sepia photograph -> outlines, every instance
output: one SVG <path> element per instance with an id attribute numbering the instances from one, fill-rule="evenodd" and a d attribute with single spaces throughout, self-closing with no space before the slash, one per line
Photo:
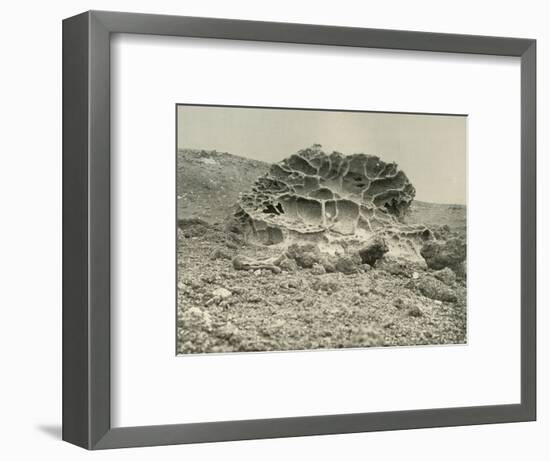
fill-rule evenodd
<path id="1" fill-rule="evenodd" d="M 176 346 L 178 355 L 213 353 L 286 351 L 379 347 L 455 345 L 467 342 L 467 115 L 194 105 L 178 104 L 176 108 L 177 202 L 177 305 Z"/>

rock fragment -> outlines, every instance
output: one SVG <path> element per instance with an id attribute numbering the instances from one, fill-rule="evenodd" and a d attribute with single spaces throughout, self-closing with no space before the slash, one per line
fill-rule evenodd
<path id="1" fill-rule="evenodd" d="M 215 260 L 222 259 L 229 260 L 233 259 L 231 253 L 220 248 L 217 248 L 212 251 L 210 255 L 210 259 Z"/>
<path id="2" fill-rule="evenodd" d="M 417 273 L 426 270 L 426 265 L 421 260 L 415 261 L 396 256 L 385 255 L 375 263 L 375 269 L 383 270 L 393 275 L 398 275 L 408 277 L 412 277 L 415 272 Z"/>
<path id="3" fill-rule="evenodd" d="M 456 281 L 457 276 L 456 276 L 455 272 L 448 267 L 445 267 L 445 268 L 438 271 L 433 272 L 434 277 L 441 281 L 447 285 L 452 286 Z"/>
<path id="4" fill-rule="evenodd" d="M 284 258 L 279 264 L 279 268 L 287 272 L 294 272 L 298 270 L 298 266 L 295 260 L 293 259 L 288 258 Z"/>
<path id="5" fill-rule="evenodd" d="M 409 282 L 408 288 L 412 288 L 417 289 L 420 293 L 428 298 L 445 302 L 457 302 L 457 297 L 455 292 L 444 283 L 434 277 L 427 275 L 425 275 L 417 280 Z"/>
<path id="6" fill-rule="evenodd" d="M 210 315 L 197 307 L 192 307 L 183 312 L 181 321 L 185 328 L 191 329 L 195 328 L 208 331 L 210 330 L 212 324 Z"/>
<path id="7" fill-rule="evenodd" d="M 357 255 L 343 255 L 336 258 L 335 263 L 335 268 L 336 272 L 340 272 L 347 275 L 353 274 L 358 272 L 361 261 L 360 257 Z"/>
<path id="8" fill-rule="evenodd" d="M 322 275 L 326 273 L 325 267 L 320 264 L 316 263 L 312 266 L 311 272 L 312 274 L 317 275 Z"/>
<path id="9" fill-rule="evenodd" d="M 252 258 L 242 255 L 237 255 L 232 259 L 232 263 L 233 267 L 237 270 L 252 270 L 265 269 L 269 270 L 274 273 L 280 273 L 281 269 L 277 266 L 283 258 L 283 255 L 279 257 L 275 258 L 257 259 Z"/>
<path id="10" fill-rule="evenodd" d="M 466 247 L 466 240 L 462 237 L 453 237 L 445 241 L 434 241 L 426 242 L 421 249 L 420 252 L 422 256 L 426 261 L 429 268 L 439 270 L 448 267 L 454 270 L 458 270 L 460 265 L 465 261 L 467 252 Z"/>
<path id="11" fill-rule="evenodd" d="M 385 240 L 381 237 L 377 236 L 370 241 L 362 248 L 358 252 L 361 259 L 362 263 L 367 264 L 373 267 L 377 260 L 381 259 L 389 250 L 388 246 Z"/>
<path id="12" fill-rule="evenodd" d="M 206 302 L 206 306 L 210 306 L 212 304 L 220 304 L 220 306 L 223 302 L 225 306 L 227 304 L 227 300 L 232 294 L 232 292 L 224 288 L 221 287 L 216 289 L 211 293 L 211 298 Z"/>
<path id="13" fill-rule="evenodd" d="M 320 262 L 322 260 L 320 251 L 316 245 L 312 244 L 303 244 L 293 243 L 287 248 L 286 255 L 289 259 L 293 259 L 299 267 L 304 268 L 312 268 L 315 264 Z"/>
<path id="14" fill-rule="evenodd" d="M 225 299 L 231 296 L 232 294 L 232 292 L 222 287 L 220 287 L 213 291 L 212 294 L 214 297 L 218 297 L 221 299 Z"/>
<path id="15" fill-rule="evenodd" d="M 407 314 L 412 317 L 422 317 L 424 314 L 424 312 L 422 308 L 417 304 L 412 304 L 408 309 L 408 310 Z"/>

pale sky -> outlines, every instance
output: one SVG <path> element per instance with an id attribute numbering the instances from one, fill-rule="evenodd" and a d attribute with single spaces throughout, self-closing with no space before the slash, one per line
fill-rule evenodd
<path id="1" fill-rule="evenodd" d="M 451 115 L 430 115 L 279 109 L 186 106 L 178 105 L 177 136 L 178 148 L 193 148 L 226 152 L 243 157 L 275 163 L 312 144 L 321 144 L 324 151 L 329 153 L 335 150 L 345 154 L 362 153 L 376 155 L 386 162 L 395 161 L 406 174 L 417 190 L 416 199 L 428 202 L 466 204 L 467 188 L 467 117 Z"/>

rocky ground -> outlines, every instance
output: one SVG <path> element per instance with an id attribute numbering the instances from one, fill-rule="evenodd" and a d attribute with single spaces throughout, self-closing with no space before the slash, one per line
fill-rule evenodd
<path id="1" fill-rule="evenodd" d="M 453 258 L 457 252 L 465 251 L 464 243 L 466 223 L 465 207 L 414 202 L 409 219 L 413 222 L 423 222 L 435 227 L 445 225 L 441 245 L 426 249 L 427 264 L 407 265 L 384 255 L 369 264 L 356 255 L 325 261 L 304 246 L 289 250 L 280 245 L 265 246 L 244 242 L 239 235 L 228 231 L 225 225 L 230 206 L 237 198 L 239 191 L 246 190 L 269 165 L 226 154 L 200 151 L 180 151 L 178 162 L 178 309 L 177 316 L 178 354 L 190 353 L 300 350 L 305 349 L 466 343 L 466 283 L 464 270 Z M 277 257 L 282 255 L 285 259 L 277 263 L 276 270 L 249 268 L 237 263 L 241 258 Z"/>

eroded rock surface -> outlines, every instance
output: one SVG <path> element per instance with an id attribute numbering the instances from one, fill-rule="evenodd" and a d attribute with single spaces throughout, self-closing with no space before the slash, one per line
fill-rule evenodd
<path id="1" fill-rule="evenodd" d="M 336 252 L 341 245 L 363 244 L 371 238 L 379 248 L 370 255 L 366 252 L 362 258 L 365 262 L 372 264 L 387 251 L 414 259 L 420 258 L 420 248 L 424 242 L 433 238 L 431 231 L 423 225 L 406 225 L 403 220 L 415 195 L 415 189 L 403 171 L 394 163 L 386 163 L 376 156 L 363 154 L 344 155 L 338 152 L 324 153 L 319 145 L 309 147 L 272 166 L 267 173 L 256 180 L 251 191 L 241 194 L 235 215 L 248 239 L 254 239 L 264 244 L 275 244 L 302 241 L 312 241 L 325 252 Z"/>

